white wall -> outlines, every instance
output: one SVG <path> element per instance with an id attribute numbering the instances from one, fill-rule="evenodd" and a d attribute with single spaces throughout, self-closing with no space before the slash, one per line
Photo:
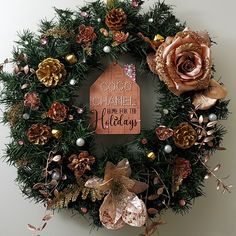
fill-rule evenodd
<path id="1" fill-rule="evenodd" d="M 236 86 L 235 69 L 236 41 L 236 34 L 235 25 L 236 19 L 235 12 L 236 2 L 233 0 L 222 1 L 222 0 L 166 0 L 166 3 L 175 5 L 176 14 L 182 21 L 186 20 L 189 26 L 197 30 L 202 30 L 207 29 L 219 44 L 213 48 L 214 60 L 217 70 L 218 77 L 222 76 L 224 81 L 228 88 L 231 101 L 231 110 L 233 113 L 225 124 L 229 132 L 225 137 L 224 144 L 227 150 L 216 155 L 211 163 L 216 164 L 220 161 L 223 165 L 223 171 L 219 172 L 220 176 L 231 174 L 230 181 L 234 185 L 236 178 L 236 173 L 234 169 L 236 164 L 235 152 L 236 116 L 235 110 L 236 102 L 236 95 L 235 90 Z M 205 190 L 207 198 L 203 198 L 197 199 L 191 212 L 185 216 L 176 216 L 169 212 L 166 216 L 168 224 L 160 227 L 160 236 L 183 236 L 187 235 L 196 236 L 235 236 L 236 228 L 236 196 L 234 188 L 230 194 L 223 195 L 216 191 L 215 186 L 215 181 L 212 179 L 207 182 Z M 10 53 L 13 45 L 13 41 L 17 39 L 16 32 L 26 28 L 36 30 L 40 19 L 45 17 L 52 18 L 54 13 L 52 7 L 55 6 L 59 8 L 73 8 L 83 3 L 83 1 L 73 0 L 42 0 L 38 1 L 26 0 L 10 0 L 6 1 L 1 1 L 0 10 L 0 61 L 3 61 L 6 57 L 10 57 Z M 25 236 L 30 235 L 26 228 L 27 223 L 37 224 L 44 211 L 44 207 L 25 200 L 17 186 L 14 182 L 16 175 L 15 169 L 0 162 L 0 236 Z M 71 218 L 69 212 L 56 214 L 42 235 L 43 236 L 55 235 L 60 236 L 89 235 L 90 228 L 85 220 L 78 217 Z M 91 236 L 96 235 L 137 235 L 141 230 L 127 227 L 123 231 L 114 232 L 105 230 L 95 231 L 91 232 Z M 8 128 L 0 125 L 0 150 L 4 148 L 4 144 L 8 142 Z M 145 2 L 145 8 L 152 5 L 155 1 L 151 0 Z M 0 151 L 0 157 L 4 153 Z"/>

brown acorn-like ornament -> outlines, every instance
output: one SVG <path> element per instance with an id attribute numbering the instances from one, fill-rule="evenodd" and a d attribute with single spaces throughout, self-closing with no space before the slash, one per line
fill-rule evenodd
<path id="1" fill-rule="evenodd" d="M 117 31 L 122 29 L 127 22 L 127 16 L 123 9 L 121 8 L 115 8 L 111 10 L 107 13 L 105 20 L 106 25 L 108 26 L 110 30 L 112 30 Z"/>
<path id="2" fill-rule="evenodd" d="M 174 142 L 176 146 L 182 149 L 187 149 L 193 146 L 195 143 L 197 139 L 197 133 L 190 124 L 186 123 L 182 123 L 174 129 L 174 133 L 173 136 Z"/>
<path id="3" fill-rule="evenodd" d="M 51 136 L 51 128 L 49 126 L 38 123 L 36 124 L 34 124 L 28 129 L 27 134 L 28 140 L 32 143 L 36 145 L 45 145 L 49 140 Z"/>

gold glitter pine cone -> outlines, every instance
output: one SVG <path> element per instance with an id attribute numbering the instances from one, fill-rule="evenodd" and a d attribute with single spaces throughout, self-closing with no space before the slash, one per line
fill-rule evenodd
<path id="1" fill-rule="evenodd" d="M 186 123 L 182 123 L 174 129 L 174 133 L 173 136 L 174 142 L 176 146 L 182 149 L 187 149 L 193 146 L 195 143 L 197 139 L 197 133 L 190 124 Z"/>
<path id="2" fill-rule="evenodd" d="M 56 86 L 62 82 L 66 75 L 66 71 L 64 65 L 57 59 L 52 58 L 48 58 L 44 60 L 38 65 L 38 69 L 36 72 L 37 77 L 39 81 L 45 85 L 47 87 L 52 87 Z"/>
<path id="3" fill-rule="evenodd" d="M 34 124 L 28 129 L 27 134 L 28 140 L 32 143 L 36 145 L 45 145 L 49 140 L 51 136 L 51 128 L 49 126 L 38 123 L 36 124 Z"/>
<path id="4" fill-rule="evenodd" d="M 105 20 L 106 25 L 108 26 L 110 30 L 114 30 L 117 31 L 122 29 L 127 22 L 127 16 L 125 12 L 124 12 L 122 8 L 115 8 L 111 10 L 107 13 Z"/>

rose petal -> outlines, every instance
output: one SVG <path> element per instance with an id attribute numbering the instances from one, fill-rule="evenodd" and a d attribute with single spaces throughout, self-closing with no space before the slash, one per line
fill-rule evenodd
<path id="1" fill-rule="evenodd" d="M 122 215 L 122 218 L 124 222 L 132 226 L 140 227 L 144 225 L 146 222 L 147 214 L 147 210 L 144 202 L 140 199 L 134 194 L 133 194 L 129 196 L 129 200 L 127 205 Z"/>

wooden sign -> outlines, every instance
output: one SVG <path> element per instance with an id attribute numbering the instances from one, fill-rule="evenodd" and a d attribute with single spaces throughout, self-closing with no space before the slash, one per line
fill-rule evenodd
<path id="1" fill-rule="evenodd" d="M 111 64 L 104 72 L 95 82 L 90 88 L 90 100 L 91 122 L 96 134 L 136 134 L 140 133 L 140 89 L 137 83 L 132 80 L 125 74 L 123 68 L 118 64 Z"/>

